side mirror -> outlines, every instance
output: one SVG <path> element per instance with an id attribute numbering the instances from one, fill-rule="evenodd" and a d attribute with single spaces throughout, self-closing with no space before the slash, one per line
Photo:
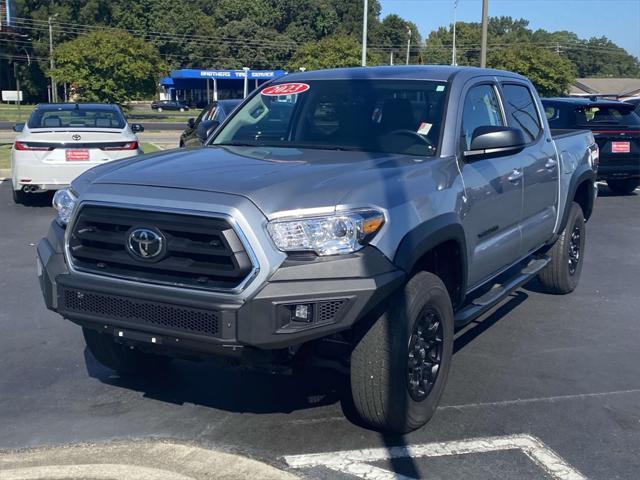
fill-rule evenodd
<path id="1" fill-rule="evenodd" d="M 211 133 L 219 126 L 220 122 L 213 120 L 204 121 L 199 123 L 197 130 L 197 135 L 199 139 L 204 143 Z"/>
<path id="2" fill-rule="evenodd" d="M 193 129 L 195 126 L 195 119 L 193 118 L 189 118 L 187 121 L 187 123 L 188 127 Z"/>
<path id="3" fill-rule="evenodd" d="M 16 132 L 22 132 L 24 128 L 25 124 L 25 123 L 20 122 L 22 123 L 17 123 L 13 126 L 13 130 Z"/>
<path id="4" fill-rule="evenodd" d="M 129 125 L 131 126 L 131 130 L 135 133 L 143 132 L 144 131 L 144 127 L 140 124 L 136 123 Z"/>
<path id="5" fill-rule="evenodd" d="M 475 129 L 473 133 L 470 149 L 463 153 L 464 157 L 469 160 L 481 158 L 494 157 L 516 153 L 524 148 L 527 142 L 522 131 L 516 128 L 499 126 L 483 126 Z"/>

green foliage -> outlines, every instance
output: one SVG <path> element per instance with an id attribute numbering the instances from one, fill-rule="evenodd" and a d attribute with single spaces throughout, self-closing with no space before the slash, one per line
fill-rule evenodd
<path id="1" fill-rule="evenodd" d="M 351 36 L 345 35 L 337 35 L 328 37 L 316 42 L 310 42 L 303 45 L 296 51 L 288 65 L 288 70 L 295 71 L 302 68 L 309 70 L 359 66 L 361 63 L 361 44 Z M 370 54 L 367 59 L 368 63 L 376 63 L 380 60 Z"/>
<path id="2" fill-rule="evenodd" d="M 60 44 L 54 51 L 56 66 L 53 75 L 56 81 L 70 84 L 75 90 L 81 100 L 86 101 L 124 103 L 131 100 L 149 97 L 155 93 L 157 79 L 165 67 L 154 46 L 125 32 L 110 30 L 108 31 L 96 31 L 82 35 L 73 40 Z"/>
<path id="3" fill-rule="evenodd" d="M 528 77 L 542 96 L 557 96 L 567 93 L 571 83 L 575 80 L 575 72 L 573 64 L 568 60 L 543 48 L 528 46 L 524 47 L 516 46 L 491 52 L 487 60 L 489 67 L 512 71 Z"/>
<path id="4" fill-rule="evenodd" d="M 523 19 L 515 20 L 510 17 L 491 17 L 489 23 L 488 47 L 490 52 L 495 52 L 509 48 L 520 49 L 524 52 L 533 47 L 542 48 L 552 52 L 558 51 L 562 57 L 574 64 L 577 77 L 634 77 L 640 75 L 640 61 L 604 37 L 582 40 L 575 34 L 567 31 L 553 32 L 542 30 L 533 31 L 529 27 L 529 22 Z M 458 22 L 457 27 L 457 64 L 476 66 L 480 64 L 481 23 Z M 447 64 L 451 63 L 452 35 L 452 27 L 440 28 L 429 35 L 422 55 L 426 63 Z"/>

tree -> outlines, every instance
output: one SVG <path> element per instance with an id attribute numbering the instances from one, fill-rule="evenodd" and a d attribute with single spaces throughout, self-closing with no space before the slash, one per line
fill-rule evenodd
<path id="1" fill-rule="evenodd" d="M 573 64 L 568 60 L 546 49 L 531 46 L 525 47 L 517 46 L 493 50 L 488 57 L 488 66 L 495 68 L 512 71 L 528 77 L 542 96 L 555 96 L 566 94 L 570 85 L 575 79 L 575 72 Z"/>
<path id="2" fill-rule="evenodd" d="M 111 30 L 107 31 L 97 31 L 79 36 L 75 39 L 59 45 L 54 52 L 56 67 L 52 74 L 57 81 L 73 85 L 80 99 L 86 101 L 123 103 L 136 99 L 148 98 L 155 93 L 158 77 L 165 71 L 165 66 L 154 46 L 123 31 Z"/>
<path id="3" fill-rule="evenodd" d="M 326 37 L 317 42 L 310 42 L 303 45 L 295 52 L 288 66 L 289 70 L 297 70 L 300 68 L 304 68 L 308 70 L 359 66 L 361 63 L 361 46 L 360 42 L 351 36 L 343 35 L 335 35 L 337 36 Z M 368 63 L 376 64 L 380 62 L 380 58 L 370 53 L 368 55 Z"/>

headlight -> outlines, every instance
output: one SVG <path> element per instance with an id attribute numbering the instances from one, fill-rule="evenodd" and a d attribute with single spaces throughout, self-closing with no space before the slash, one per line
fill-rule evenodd
<path id="1" fill-rule="evenodd" d="M 345 254 L 357 251 L 380 230 L 386 219 L 381 211 L 370 209 L 339 212 L 327 216 L 307 217 L 288 219 L 279 219 L 271 221 L 267 226 L 270 235 L 279 250 L 290 252 L 295 251 L 312 251 L 319 255 Z"/>
<path id="2" fill-rule="evenodd" d="M 57 211 L 57 221 L 63 226 L 67 225 L 71 217 L 72 213 L 78 199 L 71 189 L 67 188 L 68 189 L 57 190 L 53 198 L 53 206 Z"/>

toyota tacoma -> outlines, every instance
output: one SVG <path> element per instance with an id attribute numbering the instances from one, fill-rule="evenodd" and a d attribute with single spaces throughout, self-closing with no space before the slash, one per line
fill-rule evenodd
<path id="1" fill-rule="evenodd" d="M 550 294 L 567 294 L 576 288 L 584 263 L 586 224 L 593 211 L 599 150 L 590 131 L 550 131 L 538 93 L 527 78 L 504 71 L 470 68 L 418 66 L 340 69 L 297 73 L 277 79 L 253 92 L 199 148 L 166 151 L 105 164 L 84 173 L 53 198 L 58 215 L 37 248 L 39 280 L 47 307 L 82 327 L 88 349 L 100 363 L 125 375 L 163 368 L 175 357 L 231 357 L 248 366 L 293 366 L 320 358 L 349 370 L 352 401 L 362 421 L 381 431 L 408 432 L 430 420 L 442 395 L 452 359 L 454 332 L 504 300 L 511 292 L 535 277 Z"/>

